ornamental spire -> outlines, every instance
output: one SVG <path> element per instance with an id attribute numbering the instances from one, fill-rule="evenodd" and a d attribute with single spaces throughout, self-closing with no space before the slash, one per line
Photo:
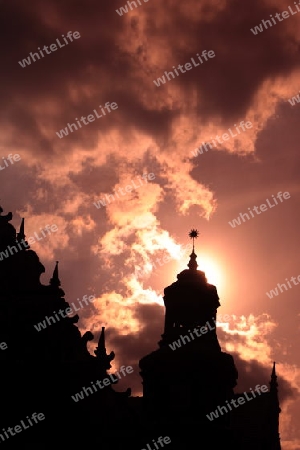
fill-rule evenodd
<path id="1" fill-rule="evenodd" d="M 189 236 L 193 241 L 193 248 L 192 252 L 190 256 L 190 260 L 188 264 L 189 269 L 192 270 L 197 270 L 198 265 L 196 260 L 197 256 L 194 251 L 194 241 L 199 235 L 199 231 L 195 229 L 192 229 L 189 234 Z"/>

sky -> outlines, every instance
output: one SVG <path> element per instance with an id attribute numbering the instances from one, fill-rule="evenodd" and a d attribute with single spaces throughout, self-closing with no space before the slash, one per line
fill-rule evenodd
<path id="1" fill-rule="evenodd" d="M 46 226 L 55 224 L 58 230 L 31 244 L 47 269 L 40 280 L 47 285 L 57 259 L 63 289 L 69 302 L 94 294 L 97 300 L 80 311 L 80 331 L 91 330 L 96 338 L 89 346 L 93 353 L 102 326 L 106 326 L 106 347 L 116 353 L 112 369 L 131 364 L 135 371 L 116 386 L 120 391 L 132 386 L 133 395 L 141 395 L 142 389 L 137 360 L 155 349 L 162 333 L 164 320 L 163 291 L 188 264 L 191 243 L 187 233 L 194 227 L 201 233 L 195 243 L 199 267 L 217 287 L 221 304 L 218 314 L 231 316 L 228 322 L 219 324 L 218 335 L 223 350 L 232 354 L 240 374 L 236 392 L 269 383 L 273 360 L 277 363 L 281 407 L 280 428 L 283 450 L 300 449 L 300 401 L 299 310 L 300 286 L 289 280 L 300 275 L 298 240 L 300 104 L 288 101 L 300 93 L 300 12 L 291 0 L 253 0 L 249 3 L 235 0 L 142 0 L 130 9 L 125 0 L 97 1 L 13 1 L 0 3 L 1 82 L 0 87 L 0 152 L 1 204 L 5 213 L 12 210 L 14 227 L 19 228 L 21 217 L 25 218 L 27 240 Z M 291 286 L 272 296 L 266 294 L 287 280 Z M 233 220 L 248 212 L 250 218 L 232 226 Z M 207 141 L 212 144 L 196 156 L 194 151 Z M 274 15 L 287 11 L 294 11 L 280 20 Z M 174 74 L 159 83 L 166 70 Z M 271 15 L 274 19 L 271 25 L 262 25 Z M 257 214 L 252 208 L 267 205 Z M 119 10 L 127 5 L 128 12 Z"/>

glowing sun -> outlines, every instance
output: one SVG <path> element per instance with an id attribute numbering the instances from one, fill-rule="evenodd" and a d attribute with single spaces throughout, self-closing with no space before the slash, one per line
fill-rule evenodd
<path id="1" fill-rule="evenodd" d="M 205 272 L 206 277 L 209 283 L 214 285 L 218 288 L 222 288 L 221 287 L 223 283 L 223 279 L 221 270 L 217 263 L 210 257 L 205 255 L 200 254 L 197 258 L 198 266 L 198 270 Z"/>

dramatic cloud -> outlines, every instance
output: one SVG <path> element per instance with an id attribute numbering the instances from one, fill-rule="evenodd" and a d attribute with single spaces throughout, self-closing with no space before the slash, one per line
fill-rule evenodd
<path id="1" fill-rule="evenodd" d="M 22 160 L 0 171 L 3 209 L 13 211 L 16 229 L 25 216 L 27 238 L 48 224 L 57 224 L 58 231 L 31 246 L 39 255 L 46 268 L 43 283 L 50 279 L 55 260 L 60 260 L 60 275 L 67 300 L 71 301 L 87 293 L 95 294 L 96 302 L 82 312 L 79 326 L 82 331 L 89 329 L 98 337 L 102 325 L 107 324 L 107 348 L 116 352 L 115 364 L 123 362 L 135 366 L 132 388 L 140 393 L 137 361 L 159 342 L 163 322 L 162 291 L 188 263 L 188 256 L 180 252 L 188 243 L 187 232 L 194 227 L 200 228 L 199 265 L 202 253 L 212 255 L 222 274 L 221 306 L 238 319 L 230 326 L 219 330 L 220 339 L 226 351 L 233 353 L 240 372 L 239 390 L 257 378 L 259 383 L 268 382 L 273 359 L 278 361 L 280 395 L 293 414 L 284 408 L 281 425 L 287 450 L 293 450 L 300 437 L 297 427 L 300 405 L 293 389 L 298 389 L 300 360 L 298 354 L 299 326 L 297 288 L 270 301 L 265 293 L 288 277 L 300 274 L 298 253 L 299 153 L 299 105 L 291 106 L 287 100 L 299 92 L 300 14 L 296 14 L 254 35 L 251 31 L 265 19 L 292 6 L 290 0 L 254 0 L 248 4 L 235 0 L 149 1 L 121 16 L 116 12 L 126 1 L 110 2 L 67 0 L 63 1 L 1 2 L 0 33 L 1 57 L 0 89 L 1 101 L 0 114 L 1 158 L 18 152 Z M 279 191 L 291 192 L 289 203 L 273 209 L 233 230 L 227 222 Z M 157 87 L 152 81 L 202 54 L 203 50 L 215 52 L 215 57 Z M 251 121 L 252 127 L 222 142 L 195 158 L 192 152 L 202 144 L 237 128 L 241 121 Z M 65 37 L 68 31 L 79 32 L 81 37 L 33 62 L 31 55 Z M 80 118 L 99 112 L 107 102 L 117 102 L 118 108 L 86 125 L 78 125 Z M 119 191 L 151 172 L 156 177 L 123 194 Z M 56 133 L 68 129 L 68 134 L 60 139 Z M 99 208 L 94 205 L 101 199 L 107 203 Z M 95 349 L 96 339 L 90 343 L 91 352 Z M 28 57 L 31 64 L 18 64 Z M 71 133 L 68 123 L 77 125 Z M 171 262 L 157 263 L 167 257 Z"/>

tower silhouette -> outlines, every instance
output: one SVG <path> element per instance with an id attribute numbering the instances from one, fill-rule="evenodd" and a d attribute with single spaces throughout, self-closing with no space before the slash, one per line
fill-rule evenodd
<path id="1" fill-rule="evenodd" d="M 187 268 L 177 275 L 177 281 L 164 289 L 165 320 L 162 338 L 158 344 L 159 348 L 140 360 L 141 375 L 143 379 L 143 405 L 146 419 L 156 427 L 168 428 L 177 444 L 175 448 L 191 448 L 194 442 L 204 442 L 212 448 L 218 448 L 226 443 L 227 448 L 248 450 L 255 448 L 267 450 L 280 450 L 280 443 L 278 429 L 279 407 L 275 369 L 273 371 L 270 391 L 249 400 L 238 408 L 231 407 L 230 402 L 242 395 L 235 394 L 233 389 L 237 385 L 238 373 L 231 355 L 222 351 L 217 336 L 216 328 L 217 310 L 220 304 L 216 287 L 208 283 L 204 272 L 198 269 L 197 257 L 194 247 L 194 239 L 198 237 L 198 230 L 192 230 L 189 235 L 193 240 L 193 248 Z M 210 421 L 206 415 L 216 410 L 219 416 Z"/>

